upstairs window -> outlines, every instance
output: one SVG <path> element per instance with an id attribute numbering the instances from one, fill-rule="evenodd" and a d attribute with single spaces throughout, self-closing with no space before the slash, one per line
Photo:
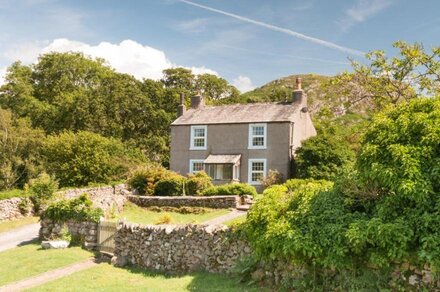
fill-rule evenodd
<path id="1" fill-rule="evenodd" d="M 266 176 L 266 159 L 249 159 L 249 167 L 248 180 L 249 184 L 256 185 L 260 185 L 265 178 Z"/>
<path id="2" fill-rule="evenodd" d="M 191 126 L 191 139 L 190 150 L 206 150 L 207 148 L 207 127 L 206 125 L 204 126 Z"/>
<path id="3" fill-rule="evenodd" d="M 267 139 L 267 124 L 250 124 L 249 127 L 249 149 L 266 149 Z"/>

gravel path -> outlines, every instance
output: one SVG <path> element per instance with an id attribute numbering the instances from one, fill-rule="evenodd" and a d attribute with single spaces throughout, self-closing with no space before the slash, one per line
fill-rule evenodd
<path id="1" fill-rule="evenodd" d="M 244 215 L 248 212 L 244 211 L 237 210 L 235 209 L 229 213 L 215 218 L 207 221 L 203 222 L 203 224 L 213 225 L 222 224 L 227 221 L 231 220 Z"/>
<path id="2" fill-rule="evenodd" d="M 47 282 L 52 281 L 59 278 L 67 276 L 74 273 L 91 267 L 98 264 L 92 259 L 88 259 L 88 260 L 73 264 L 66 267 L 61 268 L 49 271 L 39 275 L 16 282 L 2 286 L 0 286 L 0 292 L 6 292 L 19 291 L 41 285 Z"/>
<path id="3" fill-rule="evenodd" d="M 16 229 L 11 231 L 5 232 L 0 233 L 0 252 L 5 250 L 10 249 L 29 242 L 34 240 L 38 238 L 38 235 L 40 226 L 39 222 L 34 224 L 30 224 Z"/>

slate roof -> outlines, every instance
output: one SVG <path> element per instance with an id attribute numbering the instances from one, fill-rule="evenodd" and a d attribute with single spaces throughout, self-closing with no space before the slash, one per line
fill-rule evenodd
<path id="1" fill-rule="evenodd" d="M 297 104 L 289 103 L 252 103 L 248 104 L 240 104 L 216 106 L 205 106 L 199 109 L 189 109 L 181 116 L 174 121 L 171 125 L 186 125 L 209 124 L 249 123 L 268 122 L 285 122 L 292 121 L 295 114 L 299 113 L 299 107 Z"/>
<path id="2" fill-rule="evenodd" d="M 234 155 L 212 155 L 212 154 L 208 156 L 204 161 L 205 164 L 235 164 L 240 161 L 241 155 L 242 154 Z"/>

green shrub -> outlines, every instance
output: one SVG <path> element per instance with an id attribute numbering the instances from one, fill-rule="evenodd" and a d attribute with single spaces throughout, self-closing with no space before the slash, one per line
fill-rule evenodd
<path id="1" fill-rule="evenodd" d="M 60 222 L 65 222 L 69 220 L 72 220 L 80 222 L 83 221 L 95 222 L 99 222 L 100 217 L 104 215 L 102 209 L 98 208 L 94 208 L 91 201 L 86 194 L 84 194 L 79 197 L 75 199 L 67 200 L 62 200 L 54 203 L 48 206 L 46 210 L 40 215 L 41 219 L 49 219 Z"/>
<path id="2" fill-rule="evenodd" d="M 279 171 L 270 169 L 266 177 L 262 182 L 263 187 L 266 188 L 272 185 L 281 184 L 283 181 L 283 176 Z"/>
<path id="3" fill-rule="evenodd" d="M 242 196 L 249 195 L 255 197 L 257 194 L 255 187 L 252 186 L 247 184 L 241 183 L 239 184 L 231 184 L 216 186 L 205 189 L 202 193 L 203 196 L 223 196 L 227 195 L 236 196 Z"/>
<path id="4" fill-rule="evenodd" d="M 155 184 L 154 191 L 154 196 L 183 196 L 184 187 L 185 181 L 185 177 L 182 176 L 177 174 L 175 174 L 171 176 L 160 180 Z"/>
<path id="5" fill-rule="evenodd" d="M 129 169 L 145 161 L 145 159 L 141 153 L 135 150 L 130 150 L 119 140 L 112 138 L 107 138 L 91 132 L 81 131 L 76 133 L 67 131 L 60 134 L 48 136 L 44 144 L 43 153 L 46 161 L 45 165 L 49 173 L 54 175 L 58 180 L 62 187 L 69 186 L 86 186 L 92 183 L 108 183 L 111 181 L 116 181 L 124 177 Z"/>
<path id="6" fill-rule="evenodd" d="M 337 177 L 344 168 L 353 163 L 354 157 L 355 157 L 354 152 L 350 149 L 348 144 L 344 140 L 335 138 L 335 135 L 325 133 L 321 133 L 304 141 L 301 146 L 296 151 L 295 164 L 295 169 L 296 177 L 301 178 L 324 179 L 331 180 Z"/>
<path id="7" fill-rule="evenodd" d="M 212 182 L 212 178 L 203 171 L 200 171 L 195 174 L 189 174 L 186 183 L 186 194 L 191 196 L 195 195 L 199 195 L 206 189 L 213 186 Z"/>
<path id="8" fill-rule="evenodd" d="M 37 178 L 30 181 L 29 184 L 29 191 L 31 195 L 30 198 L 34 206 L 34 210 L 36 213 L 40 212 L 44 205 L 48 203 L 53 199 L 54 195 L 58 188 L 58 183 L 47 174 L 42 172 Z"/>
<path id="9" fill-rule="evenodd" d="M 156 183 L 161 180 L 170 177 L 174 173 L 158 165 L 151 165 L 147 167 L 142 167 L 135 170 L 130 174 L 127 183 L 130 189 L 135 190 L 141 195 L 153 195 L 155 186 Z"/>

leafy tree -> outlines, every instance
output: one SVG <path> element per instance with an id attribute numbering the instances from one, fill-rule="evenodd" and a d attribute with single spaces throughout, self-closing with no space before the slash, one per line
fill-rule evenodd
<path id="1" fill-rule="evenodd" d="M 434 48 L 428 53 L 421 44 L 415 43 L 411 45 L 399 40 L 392 45 L 399 50 L 399 55 L 391 58 L 387 57 L 384 51 L 375 51 L 371 52 L 366 55 L 369 62 L 366 66 L 352 60 L 353 73 L 346 72 L 331 81 L 337 87 L 339 95 L 345 95 L 350 97 L 349 103 L 354 104 L 361 102 L 369 103 L 381 109 L 388 104 L 396 104 L 404 100 L 408 100 L 426 94 L 430 94 L 435 95 L 440 93 L 440 48 Z"/>
<path id="2" fill-rule="evenodd" d="M 353 152 L 346 143 L 330 134 L 322 133 L 303 142 L 301 147 L 296 150 L 295 163 L 295 168 L 296 176 L 300 178 L 326 179 L 331 180 L 337 177 L 354 159 L 354 154 Z"/>
<path id="3" fill-rule="evenodd" d="M 9 189 L 15 187 L 23 187 L 28 180 L 36 175 L 41 168 L 40 163 L 41 158 L 39 153 L 44 136 L 41 130 L 31 128 L 28 121 L 23 119 L 14 119 L 11 112 L 0 108 L 0 189 Z"/>
<path id="4" fill-rule="evenodd" d="M 200 92 L 203 96 L 211 100 L 219 100 L 225 98 L 238 98 L 239 92 L 235 87 L 231 85 L 224 79 L 211 74 L 203 74 L 198 76 L 195 82 L 195 87 L 196 91 Z"/>
<path id="5" fill-rule="evenodd" d="M 62 187 L 67 186 L 84 186 L 93 183 L 107 183 L 114 180 L 118 180 L 126 174 L 129 169 L 143 162 L 143 156 L 136 151 L 131 151 L 126 149 L 123 143 L 113 138 L 106 138 L 94 133 L 82 131 L 76 133 L 67 131 L 60 134 L 48 136 L 44 144 L 43 152 L 45 159 L 45 165 L 49 173 L 55 176 Z"/>

